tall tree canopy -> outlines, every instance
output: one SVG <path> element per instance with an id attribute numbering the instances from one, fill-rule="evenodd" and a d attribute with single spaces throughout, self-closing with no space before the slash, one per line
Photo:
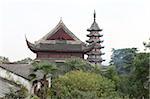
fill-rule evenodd
<path id="1" fill-rule="evenodd" d="M 130 86 L 132 87 L 131 89 L 133 90 L 131 90 L 133 97 L 139 98 L 143 98 L 148 99 L 149 97 L 149 87 L 150 81 L 149 83 L 150 79 L 149 72 L 150 61 L 149 63 L 150 59 L 150 53 L 137 53 L 137 54 L 132 64 L 132 65 L 134 68 L 134 69 L 129 80 L 131 84 L 132 83 L 134 83 Z M 134 90 L 132 89 L 135 88 Z"/>
<path id="2" fill-rule="evenodd" d="M 130 64 L 132 63 L 137 51 L 137 49 L 135 48 L 125 48 L 123 49 L 113 49 L 112 51 L 113 53 L 111 57 L 111 63 L 110 61 L 111 64 L 116 66 L 117 72 L 120 74 L 126 74 L 130 72 L 131 70 L 131 69 L 129 65 Z"/>
<path id="3" fill-rule="evenodd" d="M 132 62 L 129 66 L 133 67 L 132 68 L 132 70 L 129 75 L 116 75 L 116 73 L 115 72 L 111 70 L 111 73 L 109 69 L 106 74 L 108 74 L 105 76 L 113 80 L 114 82 L 115 80 L 115 83 L 117 90 L 122 97 L 127 96 L 131 99 L 135 98 L 136 99 L 148 99 L 149 95 L 149 86 L 150 82 L 149 71 L 150 62 L 149 64 L 150 57 L 150 53 L 136 53 Z M 114 77 L 116 78 L 118 79 L 114 79 Z"/>

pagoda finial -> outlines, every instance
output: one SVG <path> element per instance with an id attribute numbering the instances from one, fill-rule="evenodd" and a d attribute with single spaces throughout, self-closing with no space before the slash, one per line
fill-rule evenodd
<path id="1" fill-rule="evenodd" d="M 96 11 L 94 9 L 94 23 L 96 19 Z"/>

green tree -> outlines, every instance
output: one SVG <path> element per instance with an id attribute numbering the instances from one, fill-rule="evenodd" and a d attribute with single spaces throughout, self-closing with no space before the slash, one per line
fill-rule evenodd
<path id="1" fill-rule="evenodd" d="M 116 49 L 118 50 L 113 49 L 112 51 L 113 53 L 111 57 L 111 63 L 110 61 L 111 65 L 117 66 L 116 67 L 116 69 L 119 74 L 127 74 L 131 72 L 132 68 L 130 65 L 133 61 L 136 54 L 137 50 L 136 48 L 126 48 L 122 49 Z"/>
<path id="2" fill-rule="evenodd" d="M 115 87 L 114 82 L 100 75 L 94 73 L 79 71 L 72 71 L 68 73 L 67 73 L 63 76 L 60 77 L 56 79 L 52 82 L 52 89 L 54 97 L 58 99 L 58 98 L 63 99 L 99 99 L 99 98 L 103 99 L 109 98 L 109 99 L 113 98 L 117 99 L 118 98 L 117 93 L 115 90 Z"/>
<path id="3" fill-rule="evenodd" d="M 103 76 L 109 79 L 110 79 L 115 82 L 116 87 L 118 82 L 119 82 L 120 78 L 120 76 L 119 76 L 115 66 L 111 65 L 113 66 L 109 66 L 105 72 L 104 71 Z"/>
<path id="4" fill-rule="evenodd" d="M 137 53 L 137 54 L 132 64 L 134 67 L 134 71 L 133 71 L 131 76 L 130 79 L 131 82 L 136 82 L 132 85 L 137 87 L 135 87 L 136 89 L 132 92 L 134 97 L 139 98 L 144 98 L 142 97 L 147 98 L 148 98 L 149 92 L 149 82 L 150 84 L 149 79 L 149 71 L 150 61 L 149 63 L 150 59 L 150 53 Z M 137 92 L 134 92 L 135 91 Z"/>
<path id="5" fill-rule="evenodd" d="M 117 84 L 117 89 L 120 94 L 120 95 L 125 96 L 129 96 L 130 99 L 134 99 L 132 98 L 139 99 L 148 99 L 149 91 L 148 92 L 149 88 L 149 68 L 150 64 L 149 61 L 150 53 L 137 53 L 136 56 L 135 56 L 133 61 L 130 66 L 132 66 L 133 69 L 131 73 L 129 74 L 131 75 L 119 75 L 119 79 L 120 78 Z"/>
<path id="6" fill-rule="evenodd" d="M 65 72 L 67 72 L 75 70 L 89 71 L 90 71 L 94 70 L 94 66 L 88 62 L 82 59 L 78 58 L 74 58 L 67 60 L 65 63 Z"/>

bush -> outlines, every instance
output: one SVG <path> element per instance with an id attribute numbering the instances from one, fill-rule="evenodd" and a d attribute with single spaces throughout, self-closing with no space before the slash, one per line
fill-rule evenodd
<path id="1" fill-rule="evenodd" d="M 113 98 L 117 99 L 117 92 L 115 91 L 115 87 L 114 82 L 113 82 L 110 80 L 94 73 L 85 72 L 81 71 L 72 71 L 68 73 L 67 73 L 63 76 L 60 77 L 56 79 L 52 82 L 52 86 L 53 96 L 57 98 L 62 98 L 80 99 L 89 99 L 106 98 Z"/>

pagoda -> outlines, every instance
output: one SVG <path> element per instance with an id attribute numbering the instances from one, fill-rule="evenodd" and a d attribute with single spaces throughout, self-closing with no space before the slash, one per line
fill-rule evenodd
<path id="1" fill-rule="evenodd" d="M 105 47 L 101 46 L 101 42 L 102 44 L 103 40 L 101 40 L 101 38 L 103 35 L 98 32 L 101 32 L 102 30 L 102 28 L 101 30 L 96 22 L 96 14 L 94 10 L 94 21 L 89 29 L 86 30 L 90 32 L 87 36 L 88 38 L 89 36 L 89 40 L 85 41 L 90 45 L 88 46 L 93 45 L 93 43 L 97 43 L 95 44 L 94 44 L 94 48 L 90 51 L 87 53 L 86 54 L 88 55 L 87 60 L 92 63 L 95 64 L 99 64 L 99 65 L 104 61 L 101 56 L 105 54 L 101 52 L 101 49 Z"/>
<path id="2" fill-rule="evenodd" d="M 65 25 L 61 19 L 60 21 L 54 29 L 53 29 L 47 34 L 39 40 L 34 43 L 29 42 L 26 38 L 27 45 L 30 50 L 36 54 L 36 59 L 34 60 L 47 60 L 51 62 L 65 62 L 65 60 L 74 57 L 72 58 L 76 57 L 84 59 L 85 52 L 86 53 L 90 51 L 94 48 L 94 45 L 91 44 L 89 45 L 88 46 L 75 36 Z"/>

